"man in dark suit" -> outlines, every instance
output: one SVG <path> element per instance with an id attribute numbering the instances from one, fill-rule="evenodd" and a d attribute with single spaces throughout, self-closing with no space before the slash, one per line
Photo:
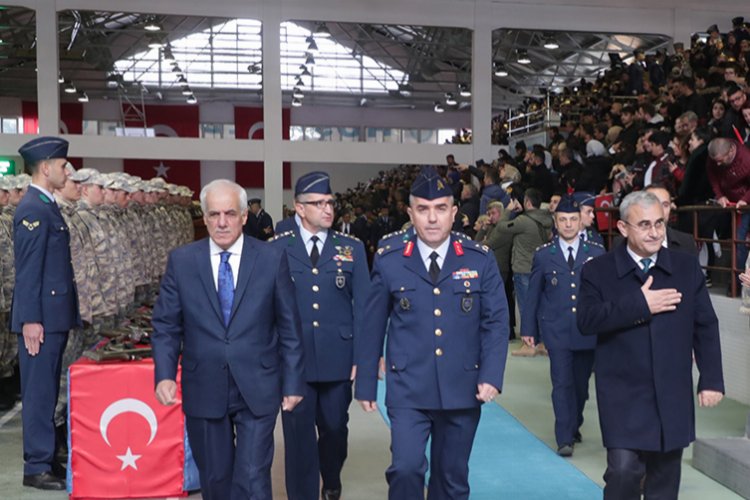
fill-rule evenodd
<path id="1" fill-rule="evenodd" d="M 366 308 L 368 319 L 362 335 L 357 338 L 357 381 L 354 393 L 366 411 L 376 410 L 378 366 L 387 332 L 386 353 L 386 404 L 391 424 L 392 463 L 386 473 L 391 500 L 424 498 L 426 465 L 425 452 L 428 439 L 432 439 L 428 499 L 464 500 L 469 498 L 468 462 L 483 403 L 491 401 L 501 391 L 507 350 L 508 332 L 508 307 L 495 258 L 487 247 L 467 239 L 460 233 L 450 233 L 456 211 L 452 190 L 432 167 L 426 167 L 412 184 L 409 212 L 415 231 L 402 231 L 380 242 L 372 273 L 372 285 Z"/>
<path id="2" fill-rule="evenodd" d="M 247 215 L 246 191 L 229 180 L 216 180 L 203 187 L 200 198 L 209 237 L 171 251 L 154 312 L 152 341 L 155 366 L 156 397 L 163 404 L 177 404 L 177 363 L 182 355 L 182 402 L 187 431 L 199 471 L 203 498 L 208 500 L 272 498 L 270 470 L 273 456 L 273 431 L 279 406 L 285 411 L 292 411 L 302 399 L 304 388 L 301 326 L 287 260 L 282 250 L 243 235 L 242 227 Z"/>
<path id="3" fill-rule="evenodd" d="M 62 359 L 70 329 L 82 326 L 71 260 L 69 230 L 51 193 L 65 185 L 67 174 L 65 167 L 69 142 L 55 137 L 41 137 L 24 144 L 19 151 L 32 177 L 31 184 L 16 209 L 13 222 L 14 235 L 15 283 L 11 309 L 11 331 L 19 334 L 19 362 L 21 378 L 24 463 L 23 485 L 46 490 L 65 490 L 65 469 L 54 462 L 56 436 L 53 417 L 58 396 Z"/>
<path id="4" fill-rule="evenodd" d="M 246 223 L 243 227 L 243 232 L 248 235 L 261 240 L 266 241 L 273 237 L 274 233 L 272 217 L 261 207 L 261 200 L 258 198 L 249 199 L 249 212 Z"/>
<path id="5" fill-rule="evenodd" d="M 312 172 L 300 178 L 295 186 L 295 209 L 302 224 L 294 231 L 277 235 L 272 244 L 285 251 L 294 283 L 300 313 L 305 354 L 305 372 L 306 384 L 303 402 L 292 411 L 282 415 L 284 433 L 287 494 L 290 500 L 318 500 L 321 475 L 323 480 L 322 495 L 324 500 L 339 500 L 342 491 L 341 472 L 347 455 L 349 407 L 352 399 L 352 381 L 356 372 L 353 344 L 365 322 L 364 307 L 369 287 L 369 275 L 364 244 L 354 237 L 332 230 L 335 203 L 330 186 L 329 175 L 324 172 Z"/>
<path id="6" fill-rule="evenodd" d="M 555 434 L 559 455 L 567 457 L 572 456 L 575 443 L 581 441 L 580 428 L 583 422 L 583 410 L 588 397 L 589 380 L 594 360 L 595 337 L 583 337 L 576 326 L 577 289 L 580 285 L 580 273 L 585 263 L 606 252 L 601 244 L 579 238 L 579 231 L 582 225 L 581 209 L 573 196 L 566 196 L 559 203 L 553 218 L 558 234 L 553 241 L 539 247 L 534 254 L 527 296 L 527 302 L 521 322 L 523 340 L 532 349 L 543 339 L 550 357 L 550 375 L 552 383 L 552 400 L 555 417 Z"/>
<path id="7" fill-rule="evenodd" d="M 578 326 L 584 335 L 597 335 L 595 370 L 599 416 L 604 446 L 608 449 L 604 496 L 606 500 L 640 498 L 642 479 L 645 498 L 678 498 L 682 450 L 695 439 L 692 368 L 694 358 L 700 373 L 698 384 L 698 401 L 701 406 L 715 406 L 722 399 L 724 388 L 718 322 L 707 291 L 702 271 L 695 256 L 662 247 L 666 224 L 660 200 L 646 190 L 627 195 L 621 204 L 618 228 L 627 239 L 627 244 L 591 261 L 583 268 L 578 309 Z"/>

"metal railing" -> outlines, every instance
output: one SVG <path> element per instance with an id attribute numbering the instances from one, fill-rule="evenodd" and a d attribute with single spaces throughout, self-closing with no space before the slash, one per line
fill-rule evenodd
<path id="1" fill-rule="evenodd" d="M 742 242 L 748 243 L 746 239 L 742 241 L 737 239 L 738 221 L 738 214 L 750 213 L 750 207 L 737 208 L 733 207 L 723 208 L 717 205 L 693 205 L 679 207 L 672 210 L 672 214 L 688 214 L 692 219 L 692 235 L 696 243 L 708 245 L 718 243 L 723 250 L 729 250 L 731 257 L 729 266 L 708 265 L 702 266 L 705 270 L 730 272 L 729 296 L 737 298 L 739 291 L 735 273 L 745 272 L 745 262 L 737 263 L 737 247 Z M 729 215 L 731 220 L 731 238 L 707 238 L 699 236 L 699 215 L 710 212 Z M 616 207 L 597 207 L 596 212 L 609 214 L 607 226 L 604 235 L 608 244 L 608 248 L 611 249 L 615 236 L 620 234 L 616 226 L 620 210 Z"/>

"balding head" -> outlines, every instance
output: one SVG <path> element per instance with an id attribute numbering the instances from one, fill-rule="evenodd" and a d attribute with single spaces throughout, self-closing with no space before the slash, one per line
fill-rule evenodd
<path id="1" fill-rule="evenodd" d="M 708 147 L 709 157 L 717 163 L 721 165 L 728 165 L 732 163 L 736 155 L 736 145 L 734 141 L 726 138 L 715 138 L 709 143 Z"/>

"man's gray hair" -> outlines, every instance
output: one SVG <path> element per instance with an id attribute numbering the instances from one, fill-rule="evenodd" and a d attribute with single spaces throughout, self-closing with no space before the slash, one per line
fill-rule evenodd
<path id="1" fill-rule="evenodd" d="M 624 221 L 627 221 L 629 211 L 632 206 L 637 205 L 645 208 L 654 205 L 662 206 L 660 200 L 651 192 L 643 190 L 644 191 L 636 191 L 629 194 L 624 198 L 619 207 L 620 219 Z"/>
<path id="2" fill-rule="evenodd" d="M 731 149 L 734 144 L 730 139 L 724 138 L 715 138 L 709 143 L 708 148 L 709 155 L 713 160 L 720 156 L 726 155 Z"/>
<path id="3" fill-rule="evenodd" d="M 201 190 L 199 197 L 202 211 L 205 215 L 208 212 L 207 199 L 208 194 L 213 190 L 219 188 L 230 188 L 236 191 L 239 200 L 239 204 L 241 213 L 245 213 L 248 209 L 247 198 L 247 192 L 243 187 L 236 183 L 227 179 L 217 179 L 205 185 Z"/>

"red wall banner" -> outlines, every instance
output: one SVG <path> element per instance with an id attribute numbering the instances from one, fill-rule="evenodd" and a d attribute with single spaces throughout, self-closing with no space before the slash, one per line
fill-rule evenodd
<path id="1" fill-rule="evenodd" d="M 60 122 L 59 132 L 62 134 L 82 134 L 83 126 L 83 104 L 77 103 L 60 103 Z M 35 101 L 22 101 L 22 108 L 23 130 L 23 134 L 38 134 L 38 103 Z M 76 168 L 82 168 L 82 158 L 67 158 Z"/>
<path id="2" fill-rule="evenodd" d="M 200 176 L 200 161 L 188 160 L 169 160 L 163 159 L 143 160 L 125 159 L 123 163 L 125 172 L 146 179 L 150 179 L 154 177 L 163 177 L 167 182 L 186 186 L 198 193 L 201 187 Z M 154 129 L 157 137 L 199 137 L 199 108 L 196 106 L 146 105 L 145 110 L 148 127 Z M 143 122 L 126 121 L 126 126 L 143 127 Z"/>
<path id="3" fill-rule="evenodd" d="M 264 139 L 263 120 L 263 109 L 235 106 L 234 110 L 235 116 L 235 139 Z M 264 175 L 263 162 L 236 161 L 235 181 L 245 188 L 264 188 Z M 290 110 L 286 107 L 282 112 L 282 131 L 284 139 L 289 139 Z M 283 162 L 283 186 L 286 190 L 291 188 L 291 166 L 290 162 Z"/>

